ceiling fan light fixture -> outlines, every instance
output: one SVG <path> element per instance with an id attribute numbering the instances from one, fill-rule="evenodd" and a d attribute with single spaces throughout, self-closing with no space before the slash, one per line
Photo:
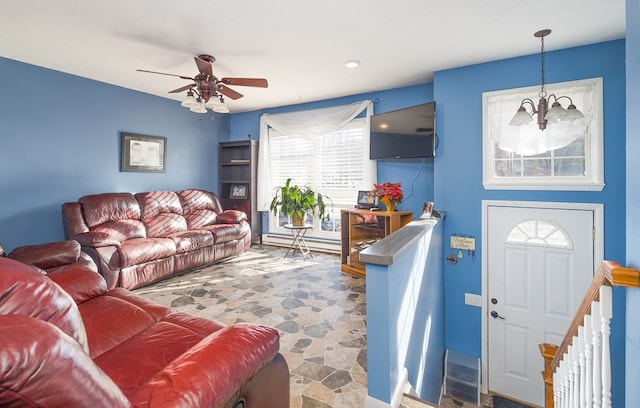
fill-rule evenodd
<path id="1" fill-rule="evenodd" d="M 222 105 L 215 106 L 212 110 L 217 113 L 225 113 L 225 114 L 230 112 L 228 108 L 225 104 L 220 104 Z"/>
<path id="2" fill-rule="evenodd" d="M 229 113 L 229 108 L 224 104 L 223 95 L 234 100 L 242 98 L 242 94 L 227 86 L 242 86 L 268 88 L 268 81 L 263 78 L 225 77 L 218 79 L 213 73 L 212 63 L 216 60 L 212 55 L 203 54 L 196 57 L 194 57 L 199 73 L 193 77 L 188 76 L 155 71 L 138 69 L 137 71 L 141 72 L 178 77 L 182 79 L 192 81 L 192 83 L 182 87 L 169 91 L 169 93 L 180 93 L 187 91 L 185 99 L 181 102 L 181 106 L 189 109 L 193 112 L 200 113 L 206 113 L 208 108 L 219 113 Z"/>
<path id="3" fill-rule="evenodd" d="M 181 106 L 188 108 L 190 108 L 197 105 L 197 102 L 192 91 L 190 89 L 185 98 L 181 104 Z"/>
<path id="4" fill-rule="evenodd" d="M 198 98 L 197 101 L 196 105 L 190 107 L 190 111 L 197 113 L 206 113 L 207 111 L 204 105 L 204 104 L 200 98 Z"/>

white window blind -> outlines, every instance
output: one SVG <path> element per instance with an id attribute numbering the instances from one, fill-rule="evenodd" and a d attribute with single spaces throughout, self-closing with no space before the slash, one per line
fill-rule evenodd
<path id="1" fill-rule="evenodd" d="M 354 206 L 358 190 L 363 188 L 364 178 L 364 148 L 364 120 L 355 120 L 340 130 L 319 136 L 294 136 L 282 135 L 270 128 L 271 146 L 271 157 L 272 185 L 283 185 L 289 177 L 297 184 L 311 186 L 318 192 L 329 197 L 334 206 Z"/>
<path id="2" fill-rule="evenodd" d="M 283 185 L 289 177 L 293 183 L 303 186 L 311 186 L 316 192 L 330 198 L 324 200 L 331 218 L 335 220 L 339 219 L 340 208 L 352 208 L 356 202 L 358 190 L 373 188 L 367 182 L 372 178 L 369 174 L 368 151 L 369 146 L 365 119 L 354 119 L 339 130 L 316 136 L 284 135 L 273 129 L 269 129 L 270 145 L 269 157 L 271 170 L 271 184 L 277 186 Z M 321 225 L 321 220 L 313 218 L 314 230 L 310 235 L 337 238 L 339 229 L 335 223 L 331 223 L 332 229 Z M 270 220 L 270 231 L 277 231 L 281 229 L 281 221 L 271 215 Z"/>

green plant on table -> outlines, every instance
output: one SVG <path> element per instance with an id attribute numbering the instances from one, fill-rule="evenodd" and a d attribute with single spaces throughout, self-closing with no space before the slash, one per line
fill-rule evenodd
<path id="1" fill-rule="evenodd" d="M 323 199 L 323 195 L 314 191 L 311 187 L 307 186 L 302 187 L 296 184 L 291 184 L 291 178 L 288 178 L 284 186 L 278 186 L 274 191 L 274 195 L 270 205 L 270 209 L 276 216 L 278 211 L 291 217 L 301 219 L 303 223 L 306 214 L 310 211 L 318 215 L 321 219 L 325 219 L 326 206 Z"/>

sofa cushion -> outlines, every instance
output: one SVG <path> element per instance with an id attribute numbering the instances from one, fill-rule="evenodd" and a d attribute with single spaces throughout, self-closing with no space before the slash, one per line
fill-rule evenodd
<path id="1" fill-rule="evenodd" d="M 173 240 L 176 245 L 176 253 L 184 253 L 207 247 L 214 245 L 214 237 L 210 231 L 202 230 L 193 230 L 191 231 L 186 231 L 173 234 L 168 237 Z"/>
<path id="2" fill-rule="evenodd" d="M 181 204 L 177 194 L 170 191 L 154 191 L 150 192 L 140 193 L 135 194 L 135 198 L 139 202 L 141 210 L 141 218 L 146 228 L 148 237 L 166 237 L 171 234 L 187 230 L 187 223 L 183 216 L 183 212 Z"/>
<path id="3" fill-rule="evenodd" d="M 189 229 L 199 229 L 206 226 L 211 225 L 216 225 L 218 218 L 218 213 L 212 210 L 208 209 L 198 209 L 184 214 L 187 225 Z"/>
<path id="4" fill-rule="evenodd" d="M 240 224 L 217 224 L 204 227 L 204 228 L 212 233 L 216 244 L 237 240 L 244 237 L 247 234 L 246 229 L 249 228 L 245 222 L 244 226 Z"/>
<path id="5" fill-rule="evenodd" d="M 223 209 L 218 198 L 214 193 L 203 190 L 194 189 L 180 190 L 177 193 L 182 205 L 184 215 L 194 212 L 194 211 L 204 209 L 213 211 L 219 213 L 223 211 Z"/>
<path id="6" fill-rule="evenodd" d="M 102 194 L 88 195 L 81 197 L 78 201 L 82 206 L 82 210 L 85 222 L 91 228 L 106 222 L 131 219 L 140 220 L 140 208 L 138 203 L 131 193 L 104 193 Z"/>
<path id="7" fill-rule="evenodd" d="M 201 323 L 209 323 L 206 332 L 195 330 L 191 326 L 193 319 L 188 317 L 182 322 L 182 316 L 188 316 L 181 313 L 174 313 L 147 328 L 129 340 L 121 344 L 117 348 L 98 357 L 94 360 L 116 383 L 127 396 L 133 395 L 141 386 L 145 384 L 155 375 L 163 370 L 167 364 L 180 356 L 189 350 L 206 336 L 224 327 L 212 321 L 200 322 Z M 136 366 L 135 370 L 125 369 L 125 367 Z"/>
<path id="8" fill-rule="evenodd" d="M 137 238 L 124 241 L 118 249 L 120 257 L 120 267 L 122 268 L 172 256 L 176 253 L 176 244 L 171 238 Z"/>
<path id="9" fill-rule="evenodd" d="M 53 324 L 76 341 L 81 347 L 88 351 L 88 347 L 86 331 L 77 306 L 72 297 L 46 276 L 37 272 L 29 266 L 13 259 L 5 258 L 0 258 L 0 267 L 2 275 L 0 282 L 0 315 L 7 314 L 18 314 L 33 317 Z"/>
<path id="10" fill-rule="evenodd" d="M 199 229 L 205 226 L 217 224 L 218 220 L 218 214 L 222 212 L 222 207 L 217 197 L 214 193 L 202 190 L 191 189 L 177 192 L 181 202 L 183 210 L 183 214 L 186 220 L 189 229 Z"/>
<path id="11" fill-rule="evenodd" d="M 107 235 L 106 240 L 119 243 L 126 240 L 136 238 L 146 238 L 146 229 L 141 221 L 132 219 L 127 219 L 125 220 L 119 220 L 106 222 L 97 226 L 92 229 L 92 233 L 103 233 Z"/>
<path id="12" fill-rule="evenodd" d="M 116 385 L 103 371 L 98 368 L 78 343 L 55 326 L 39 319 L 17 314 L 0 314 L 0 336 L 2 343 L 0 350 L 0 405 L 14 407 L 130 407 L 131 405 L 120 389 Z"/>
<path id="13" fill-rule="evenodd" d="M 86 325 L 90 354 L 94 359 L 134 337 L 158 321 L 163 317 L 171 313 L 171 309 L 151 302 L 141 298 L 132 303 L 132 294 L 123 288 L 116 288 L 101 296 L 92 299 L 79 305 L 79 310 Z"/>

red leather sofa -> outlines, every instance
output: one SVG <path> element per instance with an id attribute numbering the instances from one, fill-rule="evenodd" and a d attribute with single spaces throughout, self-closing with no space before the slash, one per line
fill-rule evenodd
<path id="1" fill-rule="evenodd" d="M 224 210 L 215 194 L 207 191 L 190 189 L 176 192 L 168 191 L 156 191 L 141 193 L 106 193 L 83 196 L 76 202 L 69 202 L 61 205 L 66 238 L 80 243 L 84 252 L 88 253 L 95 261 L 109 288 L 120 287 L 132 289 L 145 285 L 169 276 L 237 255 L 251 246 L 251 230 L 245 213 L 237 210 Z"/>
<path id="2" fill-rule="evenodd" d="M 289 373 L 287 365 L 279 350 L 278 331 L 268 327 L 251 324 L 224 326 L 216 322 L 173 311 L 121 288 L 109 290 L 91 258 L 82 253 L 76 241 L 64 241 L 17 248 L 6 257 L 0 256 L 0 381 L 0 406 L 57 407 L 262 407 L 277 408 L 289 406 Z"/>

